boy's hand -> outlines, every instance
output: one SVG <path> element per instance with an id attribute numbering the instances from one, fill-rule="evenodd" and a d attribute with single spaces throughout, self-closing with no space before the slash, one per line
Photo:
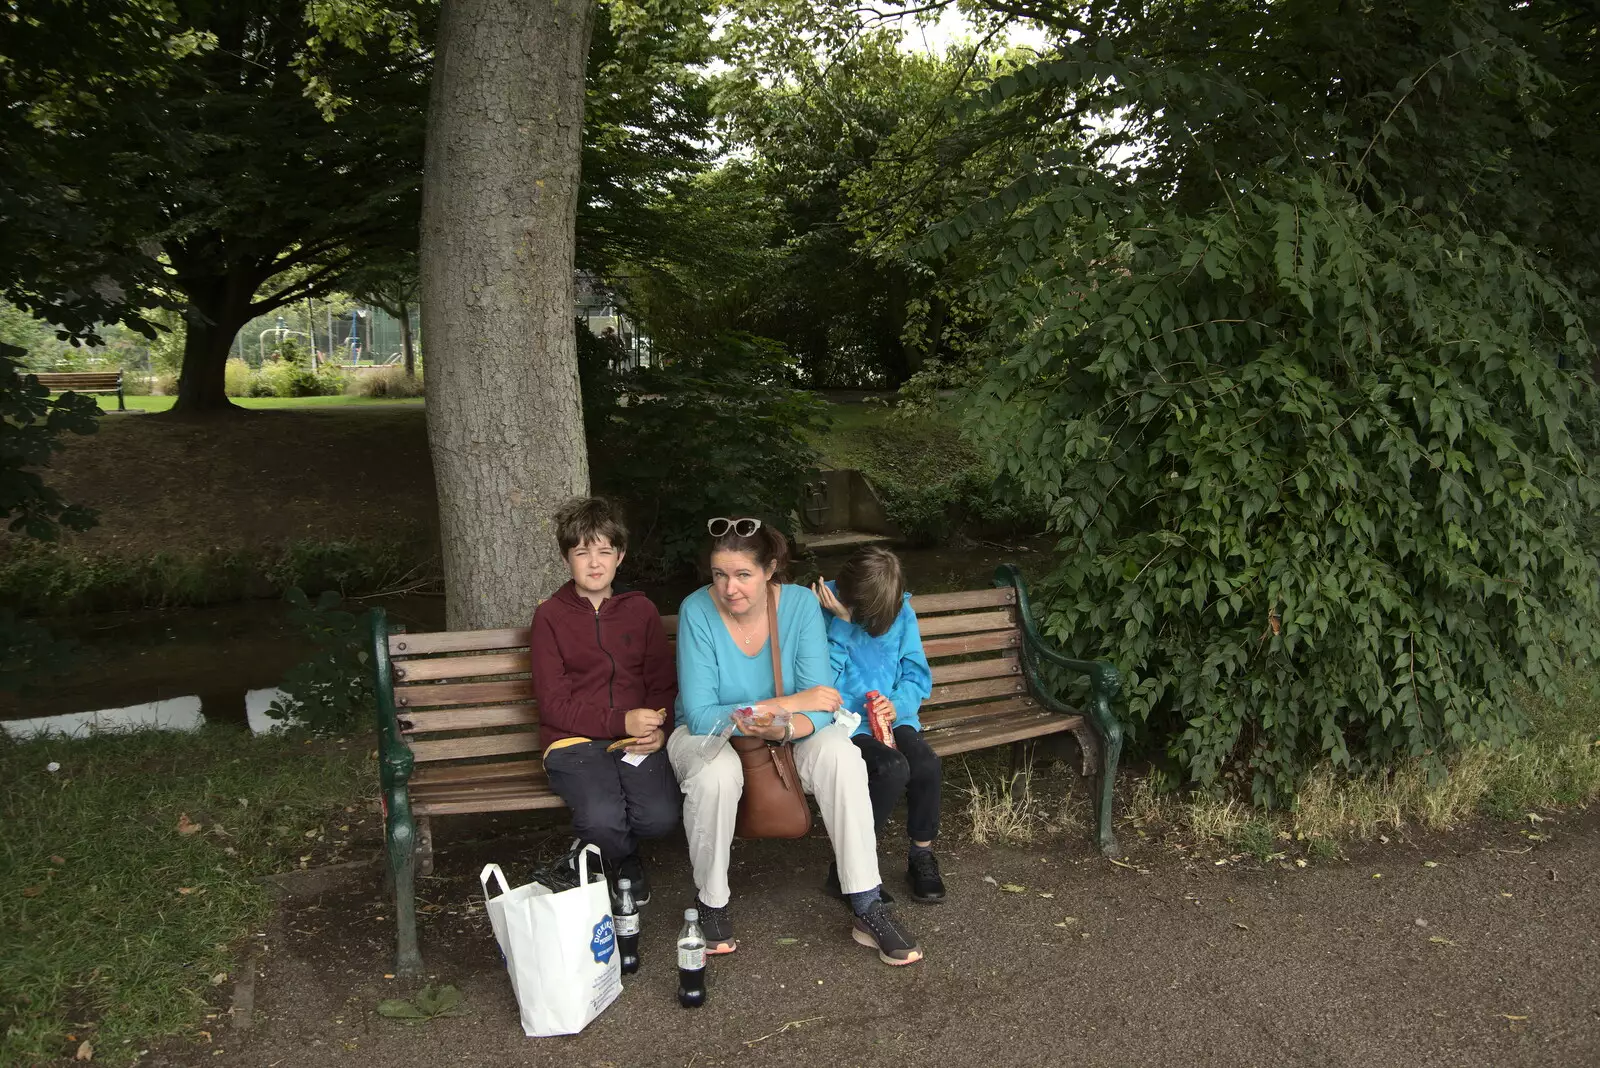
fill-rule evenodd
<path id="1" fill-rule="evenodd" d="M 624 748 L 627 754 L 645 755 L 658 751 L 663 747 L 665 740 L 664 732 L 658 728 L 641 737 L 642 741 Z"/>
<path id="2" fill-rule="evenodd" d="M 823 578 L 819 577 L 814 584 L 812 588 L 824 608 L 838 618 L 846 622 L 852 622 L 852 612 L 841 603 L 833 591 L 827 587 Z"/>
<path id="3" fill-rule="evenodd" d="M 879 709 L 887 709 L 891 725 L 898 719 L 898 713 L 892 701 L 879 693 L 874 700 L 871 711 L 875 711 Z"/>
<path id="4" fill-rule="evenodd" d="M 665 723 L 665 711 L 642 708 L 637 708 L 625 713 L 625 728 L 627 736 L 642 738 L 649 735 Z"/>

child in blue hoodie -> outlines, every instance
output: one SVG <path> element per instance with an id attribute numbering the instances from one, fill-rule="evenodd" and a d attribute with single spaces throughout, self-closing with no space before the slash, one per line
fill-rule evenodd
<path id="1" fill-rule="evenodd" d="M 814 589 L 827 614 L 831 663 L 843 706 L 863 718 L 852 738 L 867 765 L 875 827 L 880 835 L 902 793 L 907 797 L 909 846 L 907 876 L 914 901 L 933 904 L 944 900 L 945 890 L 932 847 L 940 819 L 941 762 L 923 736 L 917 711 L 931 693 L 932 677 L 897 555 L 881 547 L 866 547 L 851 556 L 833 583 L 819 580 Z M 894 748 L 878 740 L 870 730 L 868 694 L 875 692 L 892 715 Z M 835 889 L 837 876 L 830 873 L 830 889 Z"/>

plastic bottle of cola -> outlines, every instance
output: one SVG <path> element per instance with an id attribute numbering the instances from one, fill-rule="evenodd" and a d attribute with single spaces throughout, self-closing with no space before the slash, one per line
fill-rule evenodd
<path id="1" fill-rule="evenodd" d="M 706 979 L 706 943 L 698 922 L 698 909 L 690 908 L 684 912 L 685 922 L 679 934 L 677 946 L 679 980 L 678 1001 L 683 1008 L 696 1008 L 705 1004 L 707 996 Z"/>
<path id="2" fill-rule="evenodd" d="M 617 898 L 615 903 L 614 918 L 615 931 L 620 959 L 621 974 L 629 975 L 638 971 L 640 965 L 639 946 L 640 919 L 630 879 L 622 878 L 617 881 Z"/>

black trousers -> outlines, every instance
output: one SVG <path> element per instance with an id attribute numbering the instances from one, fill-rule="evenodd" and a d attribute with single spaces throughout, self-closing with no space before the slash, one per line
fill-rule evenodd
<path id="1" fill-rule="evenodd" d="M 876 831 L 881 834 L 892 811 L 903 792 L 907 800 L 907 832 L 912 841 L 931 841 L 937 837 L 940 816 L 942 771 L 940 759 L 933 751 L 920 732 L 909 726 L 895 727 L 894 736 L 897 748 L 888 747 L 869 734 L 857 734 L 852 739 L 860 750 L 868 770 L 870 794 Z"/>
<path id="2" fill-rule="evenodd" d="M 551 786 L 572 811 L 573 833 L 585 842 L 597 845 L 608 870 L 637 850 L 639 839 L 660 837 L 670 833 L 679 823 L 683 798 L 664 749 L 650 754 L 638 767 L 623 761 L 624 752 L 606 753 L 607 742 L 599 741 L 568 745 L 550 752 L 543 762 Z"/>

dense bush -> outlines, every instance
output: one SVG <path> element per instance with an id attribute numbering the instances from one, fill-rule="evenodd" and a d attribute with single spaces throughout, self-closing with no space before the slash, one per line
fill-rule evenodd
<path id="1" fill-rule="evenodd" d="M 815 466 L 815 453 L 806 440 L 807 432 L 822 425 L 826 405 L 789 384 L 790 366 L 775 343 L 741 334 L 707 338 L 697 351 L 675 354 L 666 366 L 645 369 L 628 376 L 608 398 L 609 371 L 600 377 L 595 361 L 580 360 L 595 486 L 630 503 L 631 526 L 640 549 L 667 569 L 680 570 L 693 563 L 704 538 L 704 521 L 712 515 L 757 515 L 791 532 L 804 474 Z"/>
<path id="2" fill-rule="evenodd" d="M 1129 713 L 1204 784 L 1233 769 L 1263 802 L 1291 796 L 1298 773 L 1322 757 L 1346 768 L 1429 756 L 1469 742 L 1506 743 L 1522 729 L 1513 687 L 1550 685 L 1564 658 L 1600 653 L 1595 546 L 1580 532 L 1600 493 L 1574 432 L 1593 424 L 1594 394 L 1585 372 L 1592 350 L 1566 297 L 1514 247 L 1396 205 L 1374 208 L 1320 175 L 1267 176 L 1212 213 L 1142 212 L 1115 260 L 1047 267 L 1009 303 L 1014 355 L 993 366 L 975 409 L 977 424 L 1022 492 L 1047 505 L 1066 554 L 1044 591 L 1050 632 L 1078 652 L 1112 656 L 1130 672 Z"/>
<path id="3" fill-rule="evenodd" d="M 233 358 L 228 360 L 225 366 L 225 393 L 231 397 L 240 397 L 251 396 L 250 389 L 252 377 L 252 370 L 246 361 L 237 358 Z"/>
<path id="4" fill-rule="evenodd" d="M 403 368 L 396 366 L 354 373 L 349 376 L 345 391 L 352 395 L 373 398 L 390 398 L 399 399 L 422 397 L 425 393 L 423 377 L 420 373 L 414 376 L 405 375 Z"/>

